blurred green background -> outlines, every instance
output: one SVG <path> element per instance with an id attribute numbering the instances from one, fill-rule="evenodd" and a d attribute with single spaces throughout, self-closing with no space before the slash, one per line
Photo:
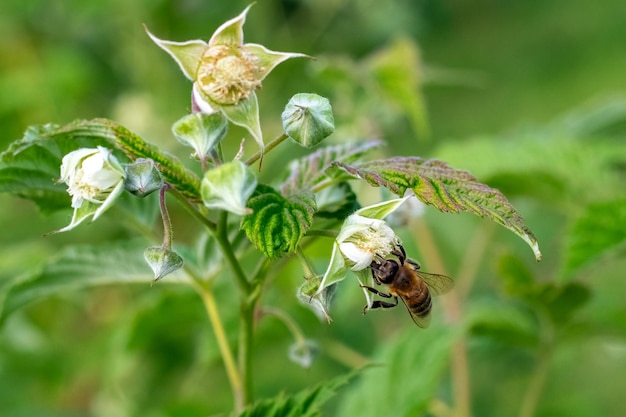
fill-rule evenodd
<path id="1" fill-rule="evenodd" d="M 467 272 L 473 284 L 461 309 L 465 325 L 472 413 L 477 416 L 597 416 L 622 415 L 626 377 L 626 288 L 622 281 L 624 273 L 626 139 L 626 2 L 615 0 L 594 3 L 580 0 L 502 1 L 260 0 L 250 11 L 245 28 L 246 40 L 277 50 L 307 53 L 317 60 L 289 60 L 270 74 L 259 93 L 265 140 L 280 134 L 280 111 L 294 92 L 315 92 L 331 99 L 338 129 L 332 139 L 382 138 L 389 144 L 384 153 L 438 158 L 469 172 L 508 195 L 539 239 L 545 259 L 537 265 L 527 247 L 512 234 L 469 215 L 450 216 L 428 211 L 424 219 L 436 243 L 432 246 L 411 228 L 402 235 L 410 253 L 431 270 L 438 252 L 453 279 Z M 204 416 L 229 410 L 231 401 L 222 364 L 199 298 L 189 290 L 166 285 L 83 289 L 51 296 L 9 315 L 0 328 L 0 416 Z M 108 117 L 190 162 L 189 152 L 173 141 L 169 126 L 189 110 L 190 85 L 170 58 L 147 38 L 142 23 L 160 38 L 174 40 L 207 39 L 222 22 L 239 14 L 248 2 L 195 0 L 79 1 L 3 0 L 0 4 L 0 145 L 3 150 L 31 124 L 66 123 L 78 118 Z M 303 274 L 291 260 L 274 280 L 263 302 L 288 312 L 321 350 L 311 369 L 302 369 L 286 358 L 292 336 L 271 316 L 259 321 L 256 354 L 257 397 L 295 391 L 339 375 L 371 358 L 393 365 L 377 386 L 366 378 L 342 390 L 325 411 L 331 415 L 374 415 L 374 399 L 392 415 L 422 415 L 421 409 L 407 406 L 424 392 L 450 403 L 455 389 L 439 305 L 433 328 L 423 332 L 413 326 L 404 310 L 360 316 L 362 297 L 352 281 L 341 284 L 332 312 L 333 324 L 322 323 L 293 296 Z M 69 212 L 42 217 L 31 203 L 0 194 L 0 303 L 14 280 L 56 254 L 63 245 L 130 238 L 110 217 L 58 237 L 41 238 L 42 234 L 67 224 Z M 225 323 L 235 337 L 237 317 L 236 297 L 226 275 L 216 290 Z M 284 160 L 304 153 L 289 143 L 267 157 L 263 167 L 284 166 Z M 192 244 L 195 228 L 174 207 L 177 241 Z M 318 269 L 323 271 L 330 247 L 324 242 L 309 249 Z M 235 151 L 246 131 L 232 127 L 230 152 Z M 429 404 L 432 415 L 448 415 L 441 403 Z"/>

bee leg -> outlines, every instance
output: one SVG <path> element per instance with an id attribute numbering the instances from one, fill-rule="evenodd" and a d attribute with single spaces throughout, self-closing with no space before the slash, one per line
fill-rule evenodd
<path id="1" fill-rule="evenodd" d="M 396 256 L 400 260 L 400 264 L 403 265 L 407 257 L 406 254 L 404 247 L 402 245 L 398 245 L 391 253 Z"/>
<path id="2" fill-rule="evenodd" d="M 394 298 L 394 303 L 378 300 L 373 301 L 371 307 L 369 307 L 366 304 L 363 309 L 363 315 L 370 309 L 385 308 L 390 308 L 394 307 L 398 305 L 398 297 L 387 293 L 382 292 L 375 288 L 365 285 L 361 285 L 361 289 L 362 288 L 366 289 L 376 295 L 386 298 Z"/>
<path id="3" fill-rule="evenodd" d="M 373 301 L 371 307 L 368 308 L 368 305 L 364 306 L 363 310 L 363 314 L 366 314 L 367 310 L 372 309 L 374 309 L 383 308 L 383 309 L 396 307 L 398 304 L 398 297 L 396 296 L 389 296 L 394 298 L 394 303 L 378 300 Z"/>
<path id="4" fill-rule="evenodd" d="M 376 295 L 378 295 L 385 298 L 391 298 L 394 297 L 390 294 L 389 294 L 382 292 L 375 288 L 369 286 L 363 285 L 361 285 L 361 288 L 367 289 L 367 290 Z"/>

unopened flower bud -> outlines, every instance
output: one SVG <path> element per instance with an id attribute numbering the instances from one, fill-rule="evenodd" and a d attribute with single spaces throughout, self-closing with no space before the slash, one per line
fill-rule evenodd
<path id="1" fill-rule="evenodd" d="M 335 131 L 334 119 L 330 102 L 326 98 L 313 94 L 300 93 L 293 96 L 286 106 L 282 114 L 282 122 L 285 133 L 295 141 L 304 147 L 309 148 L 314 147 Z"/>
<path id="2" fill-rule="evenodd" d="M 257 180 L 255 176 L 246 164 L 238 160 L 235 160 L 216 167 L 206 172 L 201 184 L 201 194 L 203 202 L 206 207 L 214 209 L 225 210 L 235 214 L 242 215 L 248 214 L 251 211 L 246 206 L 247 201 L 254 191 L 257 185 Z"/>
<path id="3" fill-rule="evenodd" d="M 154 280 L 155 282 L 167 275 L 181 268 L 184 264 L 182 257 L 172 250 L 161 246 L 148 247 L 144 252 L 144 257 L 154 274 Z"/>
<path id="4" fill-rule="evenodd" d="M 179 120 L 172 126 L 172 130 L 176 138 L 183 144 L 193 148 L 197 157 L 203 160 L 207 156 L 224 137 L 227 131 L 227 120 L 222 112 L 218 111 L 209 114 L 201 113 L 193 113 L 185 116 Z"/>
<path id="5" fill-rule="evenodd" d="M 125 182 L 125 189 L 134 195 L 142 198 L 163 187 L 164 182 L 160 172 L 151 159 L 139 159 L 131 164 L 125 166 L 126 177 Z"/>

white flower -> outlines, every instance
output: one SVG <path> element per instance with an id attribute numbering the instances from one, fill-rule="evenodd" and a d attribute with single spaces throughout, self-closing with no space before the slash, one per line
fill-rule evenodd
<path id="1" fill-rule="evenodd" d="M 84 148 L 73 151 L 63 157 L 60 172 L 60 180 L 68 185 L 67 191 L 72 197 L 72 206 L 75 211 L 70 225 L 56 232 L 62 232 L 72 229 L 88 217 L 98 218 L 105 210 L 109 208 L 124 189 L 125 171 L 118 161 L 109 149 L 100 146 L 96 148 Z"/>
<path id="2" fill-rule="evenodd" d="M 400 243 L 398 238 L 392 229 L 388 226 L 384 220 L 365 217 L 358 214 L 353 214 L 346 219 L 337 239 L 339 249 L 347 260 L 352 263 L 351 268 L 354 272 L 368 268 L 374 260 L 380 262 L 398 247 Z"/>

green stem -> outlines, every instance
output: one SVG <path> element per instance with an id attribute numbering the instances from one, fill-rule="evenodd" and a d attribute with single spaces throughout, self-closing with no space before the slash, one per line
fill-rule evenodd
<path id="1" fill-rule="evenodd" d="M 227 220 L 228 216 L 227 212 L 223 211 L 220 215 L 220 220 L 214 235 L 223 253 L 233 272 L 237 284 L 240 289 L 243 296 L 246 297 L 251 293 L 251 286 L 247 279 L 246 275 L 241 266 L 235 254 L 232 246 L 228 238 Z"/>
<path id="2" fill-rule="evenodd" d="M 334 230 L 311 229 L 310 229 L 306 232 L 305 238 L 306 237 L 317 236 L 326 237 L 334 239 L 338 236 L 338 231 Z"/>
<path id="3" fill-rule="evenodd" d="M 296 253 L 301 263 L 304 270 L 304 274 L 306 280 L 307 279 L 317 276 L 312 265 L 310 261 L 304 252 L 301 246 L 297 246 Z"/>
<path id="4" fill-rule="evenodd" d="M 244 387 L 232 353 L 229 346 L 228 341 L 217 307 L 212 291 L 206 288 L 200 288 L 199 290 L 213 329 L 224 364 L 234 398 L 234 407 L 237 414 L 241 412 L 246 404 Z"/>
<path id="5" fill-rule="evenodd" d="M 268 153 L 270 151 L 281 143 L 288 138 L 287 134 L 283 133 L 282 135 L 276 138 L 266 145 L 263 152 L 259 151 L 252 156 L 247 160 L 246 159 L 245 164 L 249 166 L 262 158 L 264 154 Z"/>
<path id="6" fill-rule="evenodd" d="M 266 306 L 262 308 L 262 313 L 267 315 L 271 315 L 280 320 L 294 337 L 295 343 L 301 346 L 306 346 L 306 340 L 302 331 L 295 321 L 287 314 L 283 311 L 277 308 L 273 307 Z"/>
<path id="7" fill-rule="evenodd" d="M 245 404 L 249 404 L 254 400 L 253 387 L 253 376 L 252 359 L 253 343 L 254 323 L 255 319 L 254 315 L 255 309 L 256 299 L 248 300 L 242 298 L 240 313 L 239 347 L 238 358 L 239 368 L 241 371 L 243 382 L 243 400 Z"/>
<path id="8" fill-rule="evenodd" d="M 173 237 L 173 231 L 171 225 L 171 221 L 168 210 L 166 205 L 165 196 L 170 185 L 166 184 L 160 189 L 159 198 L 160 210 L 162 218 L 164 231 L 163 243 L 163 247 L 167 249 L 171 248 Z"/>
<path id="9" fill-rule="evenodd" d="M 547 376 L 552 357 L 552 349 L 548 346 L 544 346 L 540 351 L 537 364 L 533 372 L 532 378 L 523 398 L 520 410 L 519 417 L 534 417 L 536 410 Z"/>

